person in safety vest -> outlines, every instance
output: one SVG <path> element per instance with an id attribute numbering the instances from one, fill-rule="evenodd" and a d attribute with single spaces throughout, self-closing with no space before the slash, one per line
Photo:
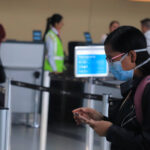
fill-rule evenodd
<path id="1" fill-rule="evenodd" d="M 44 66 L 44 70 L 49 71 L 55 73 L 61 73 L 65 70 L 64 61 L 64 54 L 62 41 L 60 37 L 60 31 L 62 28 L 64 24 L 63 20 L 63 16 L 62 16 L 59 14 L 54 14 L 54 15 L 48 18 L 47 20 L 47 24 L 45 32 L 43 39 L 45 41 L 47 53 L 46 54 L 45 62 Z"/>

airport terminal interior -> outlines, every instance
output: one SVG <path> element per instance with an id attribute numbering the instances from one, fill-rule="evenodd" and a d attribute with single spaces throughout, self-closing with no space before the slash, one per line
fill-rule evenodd
<path id="1" fill-rule="evenodd" d="M 150 150 L 150 110 L 149 112 L 150 86 L 150 0 L 49 0 L 12 0 L 0 1 L 0 150 L 128 150 Z"/>

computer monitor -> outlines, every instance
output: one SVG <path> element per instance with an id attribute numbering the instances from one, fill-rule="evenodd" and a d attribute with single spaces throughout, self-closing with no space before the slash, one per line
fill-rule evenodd
<path id="1" fill-rule="evenodd" d="M 39 30 L 34 30 L 32 34 L 33 34 L 33 41 L 42 41 L 42 32 Z"/>
<path id="2" fill-rule="evenodd" d="M 76 47 L 75 48 L 75 70 L 74 68 L 75 73 L 75 77 L 104 77 L 108 76 L 109 70 L 104 49 L 104 46 L 78 46 Z"/>
<path id="3" fill-rule="evenodd" d="M 91 44 L 92 42 L 91 34 L 88 32 L 84 32 L 84 36 L 87 43 Z"/>

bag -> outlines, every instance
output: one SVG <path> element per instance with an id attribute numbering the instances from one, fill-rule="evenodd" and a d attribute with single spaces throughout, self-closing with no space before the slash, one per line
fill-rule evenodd
<path id="1" fill-rule="evenodd" d="M 142 102 L 142 98 L 144 91 L 145 88 L 148 83 L 150 83 L 150 76 L 148 76 L 144 78 L 140 83 L 137 88 L 136 92 L 135 93 L 134 100 L 136 115 L 137 119 L 140 124 L 142 124 L 143 119 L 142 106 L 141 107 Z"/>

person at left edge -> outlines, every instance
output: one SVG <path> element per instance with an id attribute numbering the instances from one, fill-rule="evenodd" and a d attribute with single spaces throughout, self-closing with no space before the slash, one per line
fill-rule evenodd
<path id="1" fill-rule="evenodd" d="M 1 60 L 1 56 L 0 58 L 0 83 L 4 83 L 6 80 L 6 76 L 5 71 Z M 1 46 L 2 42 L 5 42 L 6 40 L 6 33 L 5 29 L 1 23 L 0 25 L 0 49 L 1 51 Z"/>
<path id="2" fill-rule="evenodd" d="M 5 29 L 1 23 L 0 25 L 0 52 L 1 50 L 1 46 L 2 42 L 5 42 L 6 40 L 6 33 Z M 1 60 L 1 56 L 0 58 L 0 83 L 4 83 L 6 80 L 6 76 L 5 71 Z M 4 96 L 5 97 L 3 93 L 0 91 L 0 107 L 4 107 L 4 98 L 5 100 Z"/>
<path id="3" fill-rule="evenodd" d="M 59 14 L 55 14 L 53 15 L 47 19 L 47 23 L 45 33 L 43 39 L 45 41 L 46 47 L 47 52 L 45 60 L 44 69 L 45 70 L 49 71 L 53 73 L 61 73 L 65 70 L 64 61 L 64 56 L 63 45 L 60 36 L 60 31 L 62 28 L 64 24 L 63 21 L 63 16 L 62 16 Z"/>

